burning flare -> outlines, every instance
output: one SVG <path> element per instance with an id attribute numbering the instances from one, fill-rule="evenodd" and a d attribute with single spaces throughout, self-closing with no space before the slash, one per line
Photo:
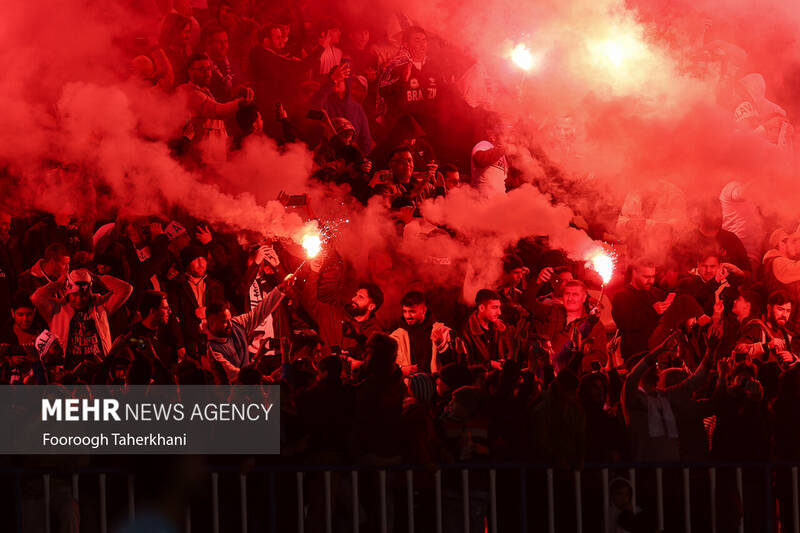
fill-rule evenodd
<path id="1" fill-rule="evenodd" d="M 600 252 L 591 258 L 592 265 L 594 269 L 600 276 L 604 285 L 606 285 L 611 279 L 613 275 L 614 265 L 614 258 L 602 252 Z"/>
<path id="2" fill-rule="evenodd" d="M 523 44 L 519 43 L 511 50 L 511 59 L 521 70 L 529 71 L 536 65 L 537 59 L 527 47 Z"/>
<path id="3" fill-rule="evenodd" d="M 310 234 L 303 237 L 302 241 L 302 245 L 306 253 L 308 259 L 312 259 L 316 257 L 320 252 L 322 247 L 322 243 L 319 235 Z"/>

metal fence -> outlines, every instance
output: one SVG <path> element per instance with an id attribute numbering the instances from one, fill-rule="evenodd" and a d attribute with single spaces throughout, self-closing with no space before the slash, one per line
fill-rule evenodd
<path id="1" fill-rule="evenodd" d="M 798 463 L 765 463 L 718 463 L 662 464 L 623 463 L 586 465 L 582 470 L 567 471 L 532 464 L 484 464 L 364 466 L 312 466 L 304 465 L 257 466 L 242 474 L 239 466 L 210 466 L 202 475 L 207 481 L 209 511 L 204 506 L 202 519 L 193 519 L 201 511 L 188 505 L 183 526 L 185 531 L 258 531 L 306 533 L 313 519 L 315 531 L 331 532 L 344 530 L 335 516 L 346 517 L 347 531 L 358 533 L 364 528 L 365 497 L 373 502 L 369 529 L 384 533 L 430 531 L 441 533 L 453 531 L 503 533 L 514 531 L 608 531 L 611 519 L 610 478 L 622 477 L 630 484 L 633 510 L 648 505 L 660 532 L 671 522 L 671 530 L 718 532 L 721 505 L 729 524 L 732 515 L 740 531 L 800 533 L 800 507 L 798 500 Z M 77 505 L 87 488 L 96 502 L 96 512 L 80 518 L 83 524 L 98 522 L 90 529 L 106 533 L 109 529 L 108 478 L 115 479 L 115 502 L 111 510 L 117 526 L 137 516 L 137 473 L 120 469 L 82 469 L 66 475 L 71 481 L 71 497 Z M 0 473 L 15 480 L 14 491 L 17 532 L 32 530 L 23 524 L 22 481 L 41 480 L 41 516 L 45 533 L 52 532 L 52 478 L 66 479 L 63 471 L 7 468 Z M 486 512 L 475 515 L 475 495 L 479 493 L 486 501 Z M 268 519 L 255 525 L 250 522 L 255 507 Z M 499 528 L 499 495 L 502 491 L 504 526 Z M 423 478 L 433 483 L 420 492 L 414 484 Z M 426 507 L 426 523 L 420 525 L 419 508 Z M 220 496 L 220 480 L 226 483 L 225 499 Z M 696 525 L 698 515 L 705 520 L 702 529 Z M 238 481 L 238 496 L 229 490 Z M 222 505 L 227 518 L 221 525 Z M 276 485 L 280 479 L 281 504 Z M 480 489 L 470 485 L 480 479 Z M 754 508 L 759 516 L 747 516 Z M 730 497 L 720 503 L 723 492 Z M 377 480 L 377 495 L 372 491 Z M 239 519 L 229 519 L 236 512 Z"/>

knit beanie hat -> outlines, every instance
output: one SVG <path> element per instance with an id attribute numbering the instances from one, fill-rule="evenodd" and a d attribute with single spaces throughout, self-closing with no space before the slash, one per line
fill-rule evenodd
<path id="1" fill-rule="evenodd" d="M 412 395 L 419 401 L 429 403 L 433 398 L 435 394 L 435 384 L 431 376 L 425 373 L 417 373 L 410 378 L 408 387 Z"/>
<path id="2" fill-rule="evenodd" d="M 206 249 L 201 245 L 192 243 L 185 247 L 180 253 L 182 262 L 184 266 L 188 266 L 193 260 L 199 257 L 207 258 L 208 255 Z"/>

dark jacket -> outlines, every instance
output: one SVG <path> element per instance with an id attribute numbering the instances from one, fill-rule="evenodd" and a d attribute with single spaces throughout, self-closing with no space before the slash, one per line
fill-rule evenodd
<path id="1" fill-rule="evenodd" d="M 352 416 L 355 405 L 355 393 L 353 388 L 343 384 L 338 380 L 325 380 L 316 382 L 306 390 L 299 394 L 296 400 L 297 418 L 302 434 L 309 437 L 308 448 L 316 452 L 333 452 L 343 459 L 348 456 L 352 441 Z"/>
<path id="2" fill-rule="evenodd" d="M 713 278 L 707 282 L 702 279 L 698 274 L 691 274 L 681 278 L 678 282 L 677 290 L 678 294 L 692 296 L 702 308 L 704 313 L 710 317 L 713 315 L 716 298 L 715 293 L 721 284 Z M 737 294 L 736 289 L 739 285 L 740 281 L 737 276 L 728 274 L 729 286 L 723 289 L 720 295 L 726 309 L 730 309 Z"/>
<path id="3" fill-rule="evenodd" d="M 763 362 L 772 361 L 777 361 L 777 351 L 772 349 L 768 345 L 771 340 L 782 340 L 785 344 L 786 350 L 796 354 L 796 346 L 793 346 L 793 336 L 784 328 L 773 328 L 771 324 L 758 318 L 748 320 L 742 327 L 740 335 L 736 345 L 742 344 L 746 345 L 748 358 L 759 360 Z"/>
<path id="4" fill-rule="evenodd" d="M 197 348 L 201 327 L 201 322 L 197 317 L 195 311 L 199 306 L 185 273 L 178 278 L 168 291 L 168 299 L 170 306 L 180 325 L 187 351 L 187 357 L 197 357 Z M 209 303 L 224 301 L 224 290 L 222 285 L 217 281 L 207 276 L 206 281 L 205 297 L 206 307 Z"/>
<path id="5" fill-rule="evenodd" d="M 350 97 L 350 86 L 351 80 L 346 80 L 347 88 L 344 98 L 340 99 L 334 92 L 334 86 L 330 80 L 326 80 L 317 94 L 313 98 L 315 105 L 324 109 L 332 119 L 336 117 L 342 117 L 350 121 L 355 129 L 354 139 L 362 154 L 368 155 L 373 148 L 374 142 L 370 132 L 369 121 L 363 107 Z"/>
<path id="6" fill-rule="evenodd" d="M 135 262 L 131 261 L 132 267 L 132 283 L 134 287 L 134 291 L 129 302 L 130 307 L 134 309 L 138 308 L 139 303 L 144 292 L 154 288 L 152 281 L 153 276 L 156 276 L 161 290 L 166 292 L 168 286 L 163 275 L 166 271 L 169 264 L 170 257 L 169 250 L 169 239 L 165 234 L 158 236 L 149 243 L 150 257 L 140 262 L 137 257 Z M 132 252 L 135 254 L 136 249 L 131 242 Z"/>
<path id="7" fill-rule="evenodd" d="M 467 364 L 487 365 L 492 361 L 496 361 L 515 358 L 517 353 L 514 340 L 514 333 L 511 327 L 499 321 L 495 324 L 490 324 L 488 330 L 482 327 L 477 317 L 477 311 L 473 311 L 460 331 L 460 337 L 463 341 L 466 351 Z"/>
<path id="8" fill-rule="evenodd" d="M 596 318 L 591 325 L 587 325 L 590 329 L 588 335 L 582 335 L 583 325 L 590 317 L 585 316 L 567 324 L 567 312 L 562 304 L 556 303 L 549 306 L 543 321 L 537 321 L 537 333 L 550 340 L 553 351 L 558 354 L 568 342 L 572 341 L 572 351 L 578 350 L 583 351 L 580 366 L 575 370 L 578 374 L 592 371 L 592 362 L 598 362 L 601 367 L 605 367 L 608 357 L 605 327 Z"/>
<path id="9" fill-rule="evenodd" d="M 323 51 L 322 47 L 316 47 L 312 53 L 302 60 L 296 58 L 280 55 L 259 45 L 251 49 L 249 56 L 249 72 L 255 94 L 255 102 L 264 118 L 265 132 L 276 138 L 281 134 L 279 122 L 271 119 L 275 116 L 276 103 L 282 103 L 286 104 L 297 98 L 297 94 L 304 75 L 315 65 L 319 65 L 319 59 Z"/>
<path id="10" fill-rule="evenodd" d="M 374 315 L 360 322 L 347 314 L 343 303 L 330 303 L 322 300 L 319 291 L 319 273 L 311 272 L 300 293 L 300 299 L 304 309 L 316 323 L 321 338 L 328 352 L 332 346 L 339 346 L 344 350 L 350 351 L 353 357 L 360 358 L 367 339 L 374 333 L 383 332 Z"/>
<path id="11" fill-rule="evenodd" d="M 152 330 L 146 327 L 139 321 L 130 328 L 130 335 L 137 338 L 145 339 L 152 343 L 155 354 L 166 368 L 171 369 L 175 367 L 178 363 L 178 350 L 184 347 L 183 335 L 175 316 L 171 314 L 168 322 L 166 326 L 160 327 L 156 330 Z"/>
<path id="12" fill-rule="evenodd" d="M 659 314 L 652 308 L 655 302 L 663 300 L 665 296 L 662 291 L 654 287 L 647 291 L 639 290 L 630 285 L 626 285 L 612 298 L 612 316 L 619 330 L 621 337 L 621 344 L 620 349 L 623 359 L 628 359 L 631 355 L 648 350 L 648 339 L 655 329 L 659 320 Z"/>

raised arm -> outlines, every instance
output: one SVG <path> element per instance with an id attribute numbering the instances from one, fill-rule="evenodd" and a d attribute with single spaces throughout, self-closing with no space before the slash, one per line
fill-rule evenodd
<path id="1" fill-rule="evenodd" d="M 621 393 L 621 403 L 626 424 L 630 424 L 630 411 L 641 379 L 644 374 L 652 365 L 657 357 L 658 351 L 651 351 L 644 356 L 636 365 L 627 377 L 623 385 Z"/>
<path id="2" fill-rule="evenodd" d="M 712 351 L 707 349 L 703 358 L 699 365 L 691 375 L 681 382 L 665 390 L 665 392 L 668 396 L 675 395 L 690 395 L 703 386 L 706 382 L 708 378 L 711 366 L 713 362 Z"/>
<path id="3" fill-rule="evenodd" d="M 61 307 L 61 301 L 57 292 L 64 288 L 64 281 L 60 279 L 49 283 L 37 289 L 31 296 L 31 301 L 35 306 L 37 311 L 47 324 L 50 324 L 53 317 Z"/>
<path id="4" fill-rule="evenodd" d="M 249 338 L 252 333 L 278 306 L 281 302 L 285 294 L 281 289 L 281 285 L 271 290 L 262 300 L 258 305 L 249 312 L 234 317 L 232 321 L 239 323 L 245 330 Z"/>
<path id="5" fill-rule="evenodd" d="M 103 275 L 98 277 L 111 293 L 103 298 L 107 298 L 103 304 L 109 316 L 121 308 L 130 296 L 133 290 L 133 286 L 124 281 L 109 275 Z"/>

